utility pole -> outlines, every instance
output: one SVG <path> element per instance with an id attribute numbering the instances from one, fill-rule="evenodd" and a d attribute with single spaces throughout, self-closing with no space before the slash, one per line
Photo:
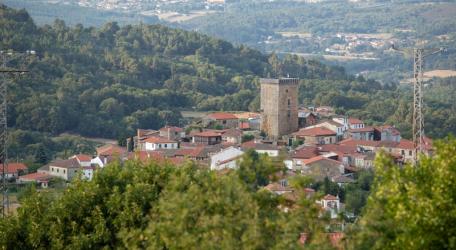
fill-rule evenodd
<path id="1" fill-rule="evenodd" d="M 8 187 L 8 182 L 7 178 L 8 170 L 8 156 L 7 149 L 8 145 L 7 122 L 7 84 L 6 77 L 2 77 L 0 80 L 0 161 L 2 172 L 2 178 L 0 186 L 0 190 L 2 193 L 2 217 L 5 218 L 9 210 Z M 20 74 L 28 72 L 29 71 L 17 69 L 11 69 L 7 67 L 7 59 L 12 56 L 16 55 L 27 54 L 35 54 L 35 51 L 20 52 L 0 51 L 2 62 L 2 66 L 0 70 L 0 74 L 4 76 Z"/>
<path id="2" fill-rule="evenodd" d="M 418 48 L 400 49 L 396 48 L 392 44 L 392 49 L 399 51 L 405 54 L 412 54 L 414 59 L 413 74 L 413 130 L 412 132 L 414 148 L 413 162 L 415 166 L 418 161 L 418 155 L 424 153 L 424 140 L 425 136 L 424 127 L 424 121 L 423 108 L 424 104 L 423 99 L 423 86 L 424 70 L 423 72 L 424 64 L 424 58 L 428 56 L 442 52 L 445 49 L 441 48 L 429 48 L 431 49 Z"/>

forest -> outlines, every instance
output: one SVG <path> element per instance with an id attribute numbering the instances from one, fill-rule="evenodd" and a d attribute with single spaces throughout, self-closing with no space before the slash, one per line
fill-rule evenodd
<path id="1" fill-rule="evenodd" d="M 210 249 L 335 249 L 326 235 L 334 230 L 328 216 L 322 215 L 316 203 L 328 190 L 321 189 L 311 198 L 305 194 L 304 189 L 312 184 L 312 179 L 291 179 L 290 183 L 296 190 L 296 200 L 291 200 L 267 191 L 263 187 L 274 180 L 273 173 L 282 171 L 265 155 L 259 155 L 252 150 L 243 155 L 238 169 L 223 174 L 200 168 L 190 162 L 178 167 L 165 163 L 131 161 L 113 163 L 96 172 L 92 181 L 76 180 L 62 193 L 38 191 L 31 185 L 21 197 L 21 205 L 16 214 L 0 220 L 0 248 L 5 249 Z M 456 247 L 455 215 L 456 141 L 453 137 L 437 142 L 435 154 L 431 157 L 422 157 L 418 166 L 406 165 L 400 168 L 394 164 L 392 157 L 382 154 L 376 159 L 373 183 L 357 180 L 360 186 L 367 184 L 369 197 L 366 206 L 360 209 L 361 217 L 355 222 L 348 225 L 338 249 L 452 249 Z M 347 188 L 347 200 L 351 195 L 359 199 L 366 191 Z M 302 232 L 309 237 L 304 246 L 298 240 Z"/>
<path id="2" fill-rule="evenodd" d="M 369 124 L 389 123 L 398 127 L 405 138 L 410 137 L 411 105 L 411 92 L 409 87 L 395 84 L 385 84 L 346 74 L 342 67 L 325 65 L 317 61 L 291 55 L 280 57 L 275 54 L 266 54 L 242 45 L 236 46 L 228 42 L 197 33 L 155 25 L 138 24 L 121 26 L 116 23 L 108 23 L 101 27 L 67 26 L 62 20 L 57 20 L 51 25 L 37 26 L 25 10 L 15 10 L 2 5 L 0 9 L 0 51 L 14 50 L 18 51 L 35 50 L 37 55 L 17 56 L 7 56 L 7 67 L 30 70 L 28 74 L 2 79 L 8 82 L 8 121 L 12 130 L 18 129 L 31 136 L 33 131 L 42 132 L 51 137 L 66 132 L 94 137 L 123 138 L 133 135 L 137 128 L 157 129 L 166 124 L 182 125 L 180 110 L 248 110 L 257 111 L 259 107 L 259 77 L 298 76 L 301 80 L 299 98 L 302 105 L 330 105 L 336 107 L 339 114 L 347 114 L 363 119 Z M 426 87 L 426 130 L 428 135 L 435 138 L 441 138 L 456 131 L 456 105 L 453 99 L 456 92 L 455 79 L 437 80 Z"/>

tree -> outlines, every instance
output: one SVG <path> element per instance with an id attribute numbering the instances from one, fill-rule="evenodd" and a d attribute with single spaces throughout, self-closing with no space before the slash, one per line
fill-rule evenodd
<path id="1" fill-rule="evenodd" d="M 251 148 L 250 150 L 246 151 L 240 160 L 239 167 L 237 171 L 238 177 L 248 185 L 252 190 L 256 190 L 260 187 L 269 184 L 269 177 L 274 173 L 280 170 L 274 166 L 271 160 L 267 155 L 263 154 L 259 154 Z"/>
<path id="2" fill-rule="evenodd" d="M 415 166 L 408 164 L 402 167 L 395 165 L 390 157 L 383 153 L 376 159 L 375 170 L 376 174 L 371 196 L 370 196 L 362 218 L 356 226 L 348 240 L 349 245 L 355 249 L 456 249 L 456 229 L 453 225 L 456 220 L 456 202 L 454 201 L 456 173 L 456 139 L 448 138 L 435 144 L 435 154 L 430 157 L 421 155 L 419 164 Z"/>
<path id="3" fill-rule="evenodd" d="M 48 161 L 48 157 L 46 153 L 45 147 L 41 144 L 40 144 L 37 149 L 35 155 L 35 162 L 38 163 L 45 165 Z"/>

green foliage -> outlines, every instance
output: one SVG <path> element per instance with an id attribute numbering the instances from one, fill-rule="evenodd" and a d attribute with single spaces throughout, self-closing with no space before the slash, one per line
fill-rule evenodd
<path id="1" fill-rule="evenodd" d="M 8 152 L 10 159 L 19 160 L 27 163 L 27 166 L 32 167 L 31 171 L 40 167 L 56 157 L 67 158 L 72 155 L 82 153 L 92 155 L 99 143 L 87 140 L 79 136 L 67 135 L 63 135 L 56 137 L 52 137 L 48 134 L 34 131 L 16 130 L 10 129 L 8 132 Z"/>
<path id="2" fill-rule="evenodd" d="M 92 181 L 76 180 L 61 195 L 43 191 L 37 192 L 32 186 L 23 198 L 16 214 L 0 221 L 0 248 L 5 249 L 148 249 L 301 249 L 298 240 L 301 231 L 310 234 L 308 245 L 312 249 L 328 249 L 328 241 L 324 231 L 324 220 L 318 218 L 318 207 L 314 200 L 306 199 L 302 193 L 296 193 L 299 197 L 293 209 L 288 212 L 283 212 L 278 205 L 286 205 L 284 200 L 274 194 L 262 189 L 258 191 L 252 189 L 251 182 L 246 183 L 236 171 L 225 175 L 199 168 L 190 162 L 179 168 L 165 164 L 159 165 L 154 162 L 146 164 L 135 161 L 127 161 L 122 165 L 117 162 L 107 166 L 96 173 Z M 251 171 L 256 169 L 259 180 L 252 182 L 257 183 L 266 178 L 270 164 L 265 156 L 260 156 L 250 153 L 243 160 L 243 168 Z M 263 170 L 260 165 L 266 165 Z"/>
<path id="3" fill-rule="evenodd" d="M 456 206 L 454 198 L 456 171 L 456 141 L 453 137 L 436 143 L 435 154 L 430 157 L 422 156 L 417 166 L 406 165 L 402 167 L 395 166 L 391 158 L 383 154 L 376 159 L 376 175 L 374 185 L 362 218 L 353 230 L 352 235 L 348 241 L 353 248 L 359 249 L 456 249 L 456 232 L 454 227 Z"/>
<path id="4" fill-rule="evenodd" d="M 126 138 L 134 134 L 137 128 L 158 129 L 166 124 L 178 126 L 182 118 L 179 110 L 194 107 L 200 110 L 245 110 L 258 108 L 258 78 L 267 75 L 282 75 L 288 72 L 302 78 L 334 78 L 345 77 L 343 70 L 323 65 L 317 62 L 304 60 L 298 57 L 288 57 L 283 60 L 269 60 L 268 56 L 244 46 L 236 47 L 227 42 L 192 32 L 173 29 L 158 25 L 128 25 L 121 27 L 116 23 L 108 23 L 100 28 L 77 26 L 70 27 L 58 19 L 51 25 L 37 27 L 26 12 L 13 10 L 2 5 L 0 9 L 0 18 L 2 37 L 0 48 L 22 51 L 34 49 L 38 55 L 11 61 L 8 66 L 29 69 L 30 73 L 10 82 L 10 125 L 20 129 L 48 132 L 55 135 L 67 131 L 89 136 L 116 138 Z"/>
<path id="5" fill-rule="evenodd" d="M 242 143 L 249 141 L 252 141 L 255 137 L 254 135 L 250 134 L 246 134 L 244 135 L 243 135 L 241 139 Z"/>
<path id="6" fill-rule="evenodd" d="M 245 152 L 240 160 L 239 167 L 237 171 L 236 171 L 240 179 L 252 190 L 256 190 L 260 187 L 265 186 L 269 183 L 269 179 L 272 174 L 280 170 L 274 165 L 269 157 L 265 154 L 258 154 L 255 150 L 251 149 Z"/>

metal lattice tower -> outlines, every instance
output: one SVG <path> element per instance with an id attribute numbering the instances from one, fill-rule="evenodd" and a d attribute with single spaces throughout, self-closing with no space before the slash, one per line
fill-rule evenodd
<path id="1" fill-rule="evenodd" d="M 0 162 L 2 169 L 1 191 L 2 193 L 2 213 L 3 217 L 5 217 L 9 202 L 8 203 L 7 188 L 7 180 L 6 176 L 8 167 L 7 162 L 8 157 L 7 156 L 7 84 L 3 76 L 0 80 Z M 3 67 L 5 62 L 4 57 L 2 55 Z"/>
<path id="2" fill-rule="evenodd" d="M 413 82 L 413 131 L 414 155 L 414 162 L 418 161 L 417 160 L 417 156 L 424 151 L 423 145 L 424 141 L 424 128 L 423 105 L 423 68 L 424 60 L 423 55 L 424 49 L 419 48 L 413 50 L 414 63 Z"/>
<path id="3" fill-rule="evenodd" d="M 424 58 L 431 55 L 438 53 L 445 50 L 442 48 L 438 48 L 426 49 L 422 48 L 404 49 L 396 49 L 393 44 L 392 48 L 405 54 L 412 54 L 414 59 L 413 74 L 413 136 L 414 150 L 413 161 L 415 165 L 418 160 L 418 156 L 424 152 L 424 147 L 425 143 L 424 140 L 425 136 L 424 127 L 424 117 L 423 113 L 424 105 L 423 96 L 424 62 Z"/>
<path id="4" fill-rule="evenodd" d="M 0 190 L 2 194 L 2 201 L 1 212 L 3 217 L 5 217 L 9 210 L 8 187 L 7 173 L 8 167 L 8 156 L 7 149 L 8 145 L 7 122 L 7 77 L 4 76 L 13 75 L 24 73 L 29 71 L 23 70 L 11 69 L 7 68 L 7 64 L 9 56 L 13 57 L 16 55 L 31 54 L 35 54 L 35 51 L 19 52 L 12 52 L 0 51 L 1 61 L 2 59 L 0 73 L 3 77 L 0 78 L 0 152 L 1 176 Z"/>

